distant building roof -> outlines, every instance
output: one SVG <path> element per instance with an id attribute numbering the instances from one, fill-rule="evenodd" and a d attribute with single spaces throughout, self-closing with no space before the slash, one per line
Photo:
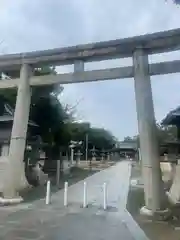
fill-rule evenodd
<path id="1" fill-rule="evenodd" d="M 162 124 L 165 125 L 180 125 L 180 106 L 175 109 L 169 112 L 166 117 L 162 120 Z"/>
<path id="2" fill-rule="evenodd" d="M 137 142 L 133 141 L 129 141 L 125 142 L 119 142 L 118 147 L 118 148 L 123 149 L 137 149 Z"/>
<path id="3" fill-rule="evenodd" d="M 13 116 L 3 115 L 5 116 L 0 116 L 0 122 L 12 122 L 14 118 Z M 38 127 L 38 125 L 32 121 L 30 120 L 29 119 L 28 125 Z"/>

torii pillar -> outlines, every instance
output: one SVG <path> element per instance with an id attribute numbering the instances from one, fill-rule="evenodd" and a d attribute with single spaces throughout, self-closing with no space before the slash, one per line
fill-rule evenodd
<path id="1" fill-rule="evenodd" d="M 166 212 L 165 207 L 165 196 L 162 179 L 160 167 L 160 161 L 159 148 L 157 136 L 157 132 L 155 118 L 153 103 L 151 84 L 149 72 L 149 68 L 148 57 L 147 53 L 142 49 L 138 47 L 133 54 L 134 76 L 135 91 L 136 105 L 138 124 L 142 162 L 142 172 L 144 185 L 145 199 L 145 207 L 141 208 L 141 213 L 147 215 L 152 216 L 158 213 Z"/>
<path id="2" fill-rule="evenodd" d="M 18 87 L 15 110 L 14 114 L 14 118 L 12 130 L 9 150 L 8 165 L 8 172 L 3 193 L 5 199 L 15 199 L 20 201 L 20 197 L 18 195 L 18 191 L 22 188 L 28 185 L 25 175 L 24 162 L 23 163 L 24 158 L 24 154 L 26 143 L 26 138 L 28 125 L 31 97 L 30 78 L 32 75 L 32 71 L 30 66 L 26 64 L 23 64 L 20 71 L 20 81 Z"/>

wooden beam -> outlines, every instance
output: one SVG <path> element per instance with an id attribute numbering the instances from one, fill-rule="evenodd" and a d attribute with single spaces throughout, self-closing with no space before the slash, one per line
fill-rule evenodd
<path id="1" fill-rule="evenodd" d="M 151 64 L 149 66 L 149 71 L 151 76 L 154 75 L 162 75 L 175 73 L 179 73 L 180 71 L 180 60 L 173 60 L 175 61 L 170 61 L 157 63 Z"/>
<path id="2" fill-rule="evenodd" d="M 1 90 L 8 89 L 17 88 L 19 81 L 19 79 L 8 79 L 4 80 L 0 80 L 0 88 Z"/>
<path id="3" fill-rule="evenodd" d="M 131 57 L 135 49 L 141 47 L 145 49 L 148 54 L 154 53 L 158 53 L 170 51 L 179 50 L 180 48 L 180 28 L 178 29 L 170 30 L 156 33 L 115 40 L 100 42 L 96 42 L 88 44 L 73 46 L 71 47 L 59 48 L 41 51 L 28 52 L 15 54 L 3 55 L 0 56 L 0 70 L 5 72 L 9 69 L 19 69 L 23 62 L 24 63 L 31 64 L 35 67 L 46 65 L 57 65 L 74 64 L 74 61 L 78 60 L 86 62 L 105 60 L 122 57 Z"/>
<path id="4" fill-rule="evenodd" d="M 121 67 L 123 68 L 118 68 L 106 69 L 98 70 L 88 71 L 73 73 L 68 73 L 53 75 L 49 75 L 34 77 L 31 78 L 30 83 L 31 86 L 40 86 L 56 84 L 68 84 L 75 83 L 88 82 L 108 80 L 120 78 L 129 78 L 133 76 L 133 71 L 132 67 Z M 1 80 L 0 83 L 0 89 L 16 88 L 18 86 L 19 80 L 20 79 L 14 79 L 10 80 Z"/>
<path id="5" fill-rule="evenodd" d="M 72 73 L 68 73 L 53 75 L 36 76 L 31 78 L 30 83 L 31 86 L 41 86 L 55 84 L 68 84 L 86 82 L 90 82 L 101 81 L 119 79 L 128 78 L 132 78 L 133 76 L 133 67 L 131 66 L 127 66 L 129 67 L 124 67 L 105 69 L 88 71 Z M 151 76 L 164 74 L 179 73 L 180 71 L 180 60 L 175 60 L 175 61 L 150 64 L 149 67 L 149 72 Z M 14 79 L 10 80 L 1 80 L 0 83 L 0 89 L 16 88 L 18 86 L 19 80 L 20 79 Z"/>

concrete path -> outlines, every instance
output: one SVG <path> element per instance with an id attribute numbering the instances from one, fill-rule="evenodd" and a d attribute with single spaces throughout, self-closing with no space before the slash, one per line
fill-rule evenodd
<path id="1" fill-rule="evenodd" d="M 0 239 L 7 240 L 14 239 L 12 240 L 25 239 L 50 240 L 48 239 L 56 240 L 60 239 L 65 240 L 93 240 L 110 240 L 108 239 L 117 240 L 124 239 L 131 240 L 135 239 L 142 240 L 147 239 L 142 231 L 135 222 L 127 211 L 126 208 L 131 168 L 130 162 L 122 161 L 116 165 L 87 178 L 86 180 L 88 189 L 88 208 L 84 209 L 81 207 L 83 199 L 83 181 L 69 187 L 68 192 L 68 199 L 69 205 L 65 208 L 63 205 L 63 190 L 60 191 L 53 195 L 51 199 L 51 205 L 46 206 L 44 199 L 37 201 L 32 204 L 24 204 L 19 207 L 8 207 L 4 210 L 0 209 Z M 102 186 L 105 181 L 107 183 L 108 197 L 108 208 L 105 212 L 102 207 L 103 203 L 103 195 Z M 9 210 L 12 214 L 6 214 Z"/>
<path id="2" fill-rule="evenodd" d="M 108 204 L 112 207 L 120 208 L 124 209 L 126 205 L 129 186 L 129 183 L 131 166 L 128 161 L 123 161 L 114 166 L 97 173 L 76 184 L 69 187 L 68 192 L 68 200 L 69 204 L 75 203 L 81 205 L 83 202 L 83 184 L 85 180 L 87 183 L 88 199 L 88 203 L 91 205 L 97 206 L 99 207 L 103 205 L 103 183 L 105 182 L 107 183 L 108 197 Z M 60 199 L 63 201 L 63 196 L 61 192 L 56 193 L 52 199 L 53 203 L 59 203 Z"/>

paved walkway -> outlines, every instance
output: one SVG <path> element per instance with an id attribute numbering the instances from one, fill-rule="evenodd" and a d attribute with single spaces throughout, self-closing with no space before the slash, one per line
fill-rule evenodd
<path id="1" fill-rule="evenodd" d="M 21 240 L 27 239 L 40 240 L 56 240 L 60 239 L 65 240 L 101 240 L 110 240 L 108 239 L 117 240 L 124 239 L 131 240 L 135 239 L 142 240 L 146 240 L 147 238 L 126 210 L 126 206 L 129 184 L 131 167 L 130 163 L 126 161 L 122 161 L 116 165 L 91 176 L 86 179 L 88 190 L 88 208 L 84 209 L 81 207 L 83 198 L 83 181 L 80 182 L 69 187 L 68 192 L 68 200 L 69 204 L 67 208 L 63 207 L 63 191 L 61 190 L 52 196 L 51 205 L 46 206 L 44 200 L 39 200 L 31 204 L 22 204 L 21 206 L 7 207 L 0 210 L 0 240 Z M 102 186 L 105 181 L 107 183 L 108 195 L 108 210 L 104 211 L 102 208 L 103 200 L 103 195 Z"/>

